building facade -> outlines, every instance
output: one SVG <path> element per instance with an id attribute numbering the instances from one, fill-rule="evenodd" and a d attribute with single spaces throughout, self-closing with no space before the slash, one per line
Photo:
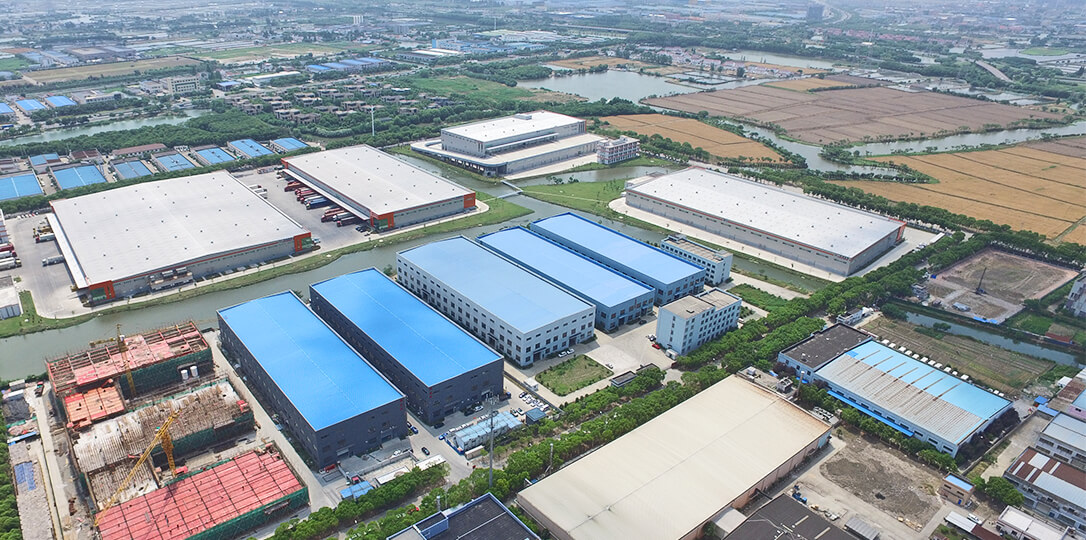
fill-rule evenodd
<path id="1" fill-rule="evenodd" d="M 463 236 L 434 242 L 400 252 L 397 256 L 397 276 L 401 285 L 520 366 L 530 366 L 536 361 L 556 354 L 593 336 L 595 308 Z"/>
<path id="2" fill-rule="evenodd" d="M 422 421 L 432 425 L 438 423 L 448 415 L 503 393 L 502 356 L 491 349 L 375 269 L 368 269 L 315 284 L 310 287 L 311 308 L 356 350 L 368 360 L 406 396 L 408 408 Z"/>
<path id="3" fill-rule="evenodd" d="M 681 298 L 659 308 L 656 334 L 658 343 L 666 349 L 672 350 L 681 355 L 685 355 L 728 331 L 737 327 L 742 304 L 741 299 L 720 289 L 714 288 L 697 295 Z"/>
<path id="4" fill-rule="evenodd" d="M 705 283 L 710 286 L 716 286 L 729 280 L 734 255 L 724 250 L 716 250 L 689 240 L 683 235 L 670 235 L 660 242 L 660 248 L 667 252 L 682 258 L 706 269 Z"/>
<path id="5" fill-rule="evenodd" d="M 190 76 L 182 76 L 168 77 L 161 80 L 164 88 L 169 94 L 180 95 L 191 93 L 200 89 L 202 84 L 200 76 L 196 75 Z"/>
<path id="6" fill-rule="evenodd" d="M 1079 534 L 1086 533 L 1086 472 L 1038 452 L 1033 448 L 1027 448 L 1002 476 L 1010 482 L 1023 494 L 1025 501 L 1021 506 L 1075 530 Z"/>
<path id="7" fill-rule="evenodd" d="M 975 488 L 971 483 L 953 474 L 948 474 L 944 479 L 939 491 L 939 495 L 944 499 L 959 506 L 970 506 L 972 502 Z"/>
<path id="8" fill-rule="evenodd" d="M 546 279 L 570 293 L 595 305 L 595 326 L 607 333 L 622 325 L 634 322 L 647 313 L 651 313 L 654 297 L 654 290 L 581 255 L 520 227 L 516 227 L 480 236 L 477 241 L 506 258 Z"/>
<path id="9" fill-rule="evenodd" d="M 655 303 L 661 305 L 701 291 L 706 272 L 704 268 L 606 227 L 572 213 L 566 213 L 535 221 L 529 226 L 532 232 L 568 248 L 656 290 Z"/>
<path id="10" fill-rule="evenodd" d="M 1077 279 L 1074 283 L 1065 303 L 1065 308 L 1076 317 L 1086 317 L 1086 276 Z"/>
<path id="11" fill-rule="evenodd" d="M 606 139 L 598 143 L 597 150 L 598 161 L 602 164 L 609 165 L 636 158 L 640 155 L 640 142 L 638 139 L 626 136 L 622 136 L 617 139 Z"/>
<path id="12" fill-rule="evenodd" d="M 1042 431 L 1034 448 L 1045 454 L 1066 462 L 1080 469 L 1086 470 L 1086 422 L 1067 414 L 1057 414 Z"/>
<path id="13" fill-rule="evenodd" d="M 288 291 L 223 309 L 218 312 L 221 347 L 229 360 L 238 363 L 246 376 L 248 385 L 264 397 L 264 402 L 279 414 L 279 421 L 295 435 L 295 439 L 321 468 L 334 464 L 342 457 L 369 452 L 383 443 L 408 433 L 404 396 L 377 371 L 352 349 L 292 293 Z"/>

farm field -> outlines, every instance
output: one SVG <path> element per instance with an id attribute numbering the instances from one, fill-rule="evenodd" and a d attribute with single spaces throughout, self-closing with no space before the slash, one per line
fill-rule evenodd
<path id="1" fill-rule="evenodd" d="M 903 164 L 937 179 L 938 184 L 900 184 L 885 182 L 836 182 L 895 200 L 942 207 L 950 211 L 1043 234 L 1051 238 L 1058 236 L 1086 216 L 1086 150 L 1078 146 L 1086 143 L 1086 137 L 1024 145 L 998 150 L 913 156 L 889 156 L 872 159 L 888 163 Z M 1063 241 L 1086 241 L 1086 228 L 1079 226 L 1063 237 Z"/>
<path id="2" fill-rule="evenodd" d="M 694 113 L 706 110 L 710 115 L 745 119 L 762 124 L 775 124 L 791 136 L 803 141 L 818 144 L 847 141 L 888 140 L 979 130 L 991 125 L 1008 126 L 1032 118 L 1060 119 L 1060 115 L 1018 107 L 929 92 L 909 92 L 892 88 L 878 87 L 831 90 L 814 93 L 782 89 L 764 85 L 646 99 L 645 104 Z"/>
<path id="3" fill-rule="evenodd" d="M 943 300 L 943 309 L 952 310 L 951 303 L 958 302 L 971 307 L 972 313 L 990 319 L 1005 320 L 1021 310 L 1023 302 L 1028 299 L 1038 299 L 1074 278 L 1078 274 L 1073 270 L 993 249 L 986 249 L 939 272 L 936 277 L 927 282 L 926 286 L 933 298 Z M 981 282 L 982 274 L 984 295 L 977 295 L 975 290 Z"/>
<path id="4" fill-rule="evenodd" d="M 196 60 L 174 56 L 133 61 L 94 64 L 83 66 L 43 70 L 30 72 L 24 75 L 25 78 L 40 84 L 44 84 L 85 79 L 93 77 L 111 77 L 135 74 L 137 71 L 142 73 L 153 70 L 195 65 L 200 63 Z"/>
<path id="5" fill-rule="evenodd" d="M 248 47 L 215 51 L 208 51 L 192 54 L 195 58 L 214 60 L 218 60 L 225 63 L 243 63 L 275 58 L 292 58 L 307 54 L 318 56 L 333 54 L 349 50 L 363 51 L 365 47 L 349 42 L 331 43 L 287 43 L 253 47 Z"/>
<path id="6" fill-rule="evenodd" d="M 586 57 L 561 59 L 550 62 L 547 64 L 576 70 L 579 69 L 588 69 L 603 64 L 613 67 L 620 65 L 625 65 L 635 69 L 643 67 L 655 67 L 655 64 L 650 64 L 637 60 L 616 57 L 598 56 L 588 56 Z"/>
<path id="7" fill-rule="evenodd" d="M 1008 395 L 1016 395 L 1024 388 L 1054 366 L 1054 362 L 1035 358 L 996 347 L 968 338 L 951 334 L 927 333 L 918 332 L 915 325 L 883 316 L 864 326 L 864 329 L 878 336 L 880 340 L 885 339 L 914 351 L 939 363 L 952 366 L 956 370 Z M 932 335 L 942 335 L 938 339 Z"/>
<path id="8" fill-rule="evenodd" d="M 840 88 L 860 86 L 867 86 L 875 84 L 880 84 L 880 81 L 845 75 L 833 75 L 823 78 L 811 77 L 796 79 L 790 79 L 765 83 L 766 86 L 788 90 L 804 92 L 808 92 L 813 89 L 830 88 Z"/>
<path id="9" fill-rule="evenodd" d="M 688 143 L 694 148 L 700 147 L 714 156 L 721 158 L 744 158 L 750 161 L 785 161 L 775 151 L 761 144 L 731 132 L 708 125 L 695 119 L 674 117 L 660 114 L 643 114 L 613 116 L 600 118 L 615 128 L 624 131 L 632 131 L 642 135 L 650 135 L 657 134 L 680 143 Z"/>

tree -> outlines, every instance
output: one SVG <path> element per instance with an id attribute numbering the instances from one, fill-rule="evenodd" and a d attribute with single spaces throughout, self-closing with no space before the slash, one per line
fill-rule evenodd
<path id="1" fill-rule="evenodd" d="M 984 490 L 985 494 L 994 499 L 1010 506 L 1020 506 L 1024 501 L 1024 497 L 1015 487 L 1011 482 L 1002 477 L 990 477 L 984 485 Z"/>

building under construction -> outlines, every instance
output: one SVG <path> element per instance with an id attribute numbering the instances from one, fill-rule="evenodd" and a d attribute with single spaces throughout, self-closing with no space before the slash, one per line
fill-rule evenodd
<path id="1" fill-rule="evenodd" d="M 208 375 L 212 373 L 212 357 L 210 347 L 192 321 L 181 324 L 135 335 L 120 336 L 87 350 L 47 362 L 47 372 L 55 394 L 58 409 L 64 409 L 65 398 L 78 394 L 86 394 L 93 390 L 118 385 L 125 398 L 132 398 L 132 391 L 127 381 L 126 368 L 131 370 L 132 382 L 137 396 L 182 381 L 183 375 L 197 377 L 201 374 Z M 101 411 L 89 411 L 88 416 L 109 416 Z"/>
<path id="2" fill-rule="evenodd" d="M 121 485 L 135 462 L 131 456 L 140 456 L 153 441 L 160 427 L 175 410 L 179 413 L 168 429 L 175 459 L 194 454 L 219 444 L 232 444 L 237 437 L 254 429 L 253 411 L 226 380 L 220 380 L 186 393 L 161 400 L 118 417 L 96 423 L 81 431 L 69 430 L 74 465 L 89 489 L 96 510 L 101 509 L 119 487 L 125 487 L 118 500 L 122 502 L 145 494 L 158 488 L 171 478 L 159 475 L 155 465 L 163 466 L 168 461 L 161 448 L 156 448 L 147 461 L 140 465 L 135 477 L 126 487 Z"/>
<path id="3" fill-rule="evenodd" d="M 99 516 L 98 527 L 102 540 L 153 539 L 171 540 L 180 539 L 212 540 L 233 538 L 308 504 L 308 491 L 278 452 L 267 450 L 245 453 L 161 488 L 108 509 Z"/>

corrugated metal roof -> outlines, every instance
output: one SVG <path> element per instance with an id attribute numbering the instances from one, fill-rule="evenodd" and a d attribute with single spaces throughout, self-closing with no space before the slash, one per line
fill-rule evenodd
<path id="1" fill-rule="evenodd" d="M 654 296 L 654 290 L 519 226 L 480 236 L 478 241 L 514 261 L 555 281 L 584 298 L 599 305 L 610 307 L 643 297 L 651 303 Z"/>
<path id="2" fill-rule="evenodd" d="M 1061 413 L 1054 418 L 1042 432 L 1046 436 L 1076 450 L 1081 453 L 1086 453 L 1086 422 L 1065 414 Z"/>
<path id="3" fill-rule="evenodd" d="M 403 395 L 352 349 L 292 293 L 288 291 L 220 310 L 219 314 L 268 375 L 316 432 L 367 412 L 377 407 L 402 399 Z"/>
<path id="4" fill-rule="evenodd" d="M 249 158 L 273 154 L 273 152 L 262 145 L 251 139 L 244 139 L 240 140 L 230 141 L 228 144 Z"/>
<path id="5" fill-rule="evenodd" d="M 542 130 L 551 130 L 561 127 L 584 122 L 577 118 L 547 111 L 535 111 L 519 115 L 502 117 L 443 129 L 442 133 L 448 133 L 483 142 L 503 139 L 520 135 L 530 134 Z"/>
<path id="6" fill-rule="evenodd" d="M 499 362 L 497 369 L 501 370 L 501 355 L 492 350 L 394 282 L 376 269 L 368 269 L 315 284 L 310 287 L 388 353 L 399 363 L 428 387 L 488 364 Z"/>
<path id="7" fill-rule="evenodd" d="M 868 341 L 839 356 L 819 369 L 816 374 L 834 386 L 843 389 L 886 412 L 886 416 L 903 419 L 923 432 L 934 434 L 945 440 L 959 444 L 963 443 L 983 424 L 1006 409 L 1010 402 L 946 373 L 873 341 Z"/>

